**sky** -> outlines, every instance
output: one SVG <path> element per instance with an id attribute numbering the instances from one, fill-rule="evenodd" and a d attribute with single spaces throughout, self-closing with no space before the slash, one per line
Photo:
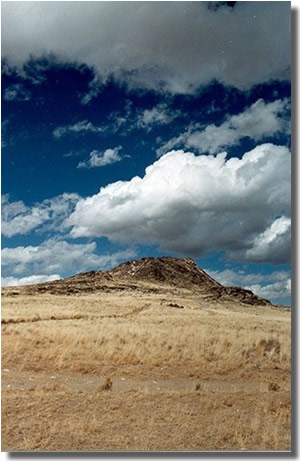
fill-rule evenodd
<path id="1" fill-rule="evenodd" d="M 291 155 L 290 123 L 291 101 L 290 62 L 290 2 L 4 2 L 2 6 L 2 109 L 1 117 L 2 171 L 2 285 L 18 285 L 53 280 L 89 270 L 106 270 L 126 260 L 152 256 L 192 257 L 198 265 L 224 285 L 242 286 L 276 303 L 290 304 L 291 290 Z"/>

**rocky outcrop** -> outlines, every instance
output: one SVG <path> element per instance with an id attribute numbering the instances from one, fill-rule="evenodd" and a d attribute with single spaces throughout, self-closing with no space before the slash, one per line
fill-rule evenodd
<path id="1" fill-rule="evenodd" d="M 223 300 L 230 301 L 233 299 L 240 302 L 240 303 L 252 305 L 260 305 L 262 306 L 271 304 L 270 301 L 256 295 L 252 291 L 248 290 L 238 287 L 226 287 L 222 286 L 213 289 L 211 297 L 215 300 Z"/>
<path id="2" fill-rule="evenodd" d="M 107 273 L 114 278 L 129 280 L 134 280 L 147 281 L 157 283 L 163 283 L 182 288 L 201 288 L 209 290 L 213 288 L 221 287 L 223 286 L 207 274 L 204 270 L 200 269 L 192 259 L 188 258 L 161 257 L 159 258 L 150 257 L 126 262 L 121 264 Z"/>

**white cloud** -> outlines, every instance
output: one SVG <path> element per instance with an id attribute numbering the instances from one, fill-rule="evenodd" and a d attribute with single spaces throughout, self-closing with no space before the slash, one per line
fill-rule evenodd
<path id="1" fill-rule="evenodd" d="M 82 96 L 81 101 L 82 104 L 84 105 L 89 104 L 90 101 L 98 95 L 101 90 L 102 86 L 102 81 L 101 83 L 98 76 L 94 76 L 93 80 L 89 83 L 89 92 Z"/>
<path id="2" fill-rule="evenodd" d="M 250 290 L 259 296 L 269 299 L 273 301 L 279 300 L 285 298 L 289 298 L 291 295 L 291 279 L 287 279 L 286 281 L 277 282 L 268 284 L 263 286 L 258 284 L 247 286 L 245 288 Z M 281 300 L 277 302 L 282 302 Z"/>
<path id="3" fill-rule="evenodd" d="M 73 133 L 77 134 L 78 133 L 84 132 L 103 133 L 105 130 L 105 128 L 100 126 L 96 126 L 92 123 L 86 120 L 84 120 L 76 123 L 72 125 L 63 126 L 55 128 L 53 132 L 54 137 L 56 138 L 60 138 L 65 135 L 68 134 Z"/>
<path id="4" fill-rule="evenodd" d="M 51 53 L 61 60 L 86 64 L 96 70 L 103 80 L 111 75 L 135 88 L 164 89 L 173 93 L 191 93 L 200 85 L 204 85 L 215 79 L 243 89 L 259 83 L 273 79 L 289 78 L 290 60 L 290 2 L 237 2 L 234 8 L 222 7 L 211 9 L 208 2 L 115 2 L 29 2 L 4 2 L 2 6 L 2 57 L 12 64 L 22 66 L 30 56 L 37 57 Z M 88 102 L 98 88 L 94 81 L 84 102 Z"/>
<path id="5" fill-rule="evenodd" d="M 291 295 L 291 283 L 290 272 L 284 271 L 277 271 L 270 273 L 249 273 L 242 270 L 236 271 L 229 269 L 221 271 L 214 271 L 207 269 L 205 269 L 210 275 L 222 284 L 226 286 L 240 286 L 246 289 L 253 291 L 256 295 L 261 296 L 274 302 L 281 302 L 285 299 L 289 299 Z"/>
<path id="6" fill-rule="evenodd" d="M 135 177 L 128 181 L 118 181 L 100 189 L 98 194 L 79 201 L 66 224 L 72 226 L 71 235 L 75 237 L 88 236 L 105 236 L 114 241 L 159 244 L 162 249 L 192 256 L 200 256 L 211 250 L 225 251 L 229 257 L 253 261 L 261 258 L 253 252 L 258 245 L 259 239 L 269 228 L 274 230 L 278 217 L 282 218 L 282 223 L 287 223 L 290 212 L 290 154 L 287 148 L 270 144 L 263 144 L 248 152 L 241 158 L 232 158 L 226 161 L 226 152 L 215 156 L 196 156 L 191 153 L 180 151 L 170 152 L 148 167 L 143 178 Z M 284 233 L 279 245 L 286 251 L 277 251 L 276 262 L 289 261 L 290 233 Z M 266 261 L 273 261 L 273 256 L 266 247 L 264 255 Z"/>
<path id="7" fill-rule="evenodd" d="M 244 287 L 248 283 L 260 283 L 263 279 L 261 274 L 248 274 L 241 270 L 239 271 L 235 271 L 231 269 L 226 269 L 221 271 L 204 268 L 207 273 L 212 277 L 225 286 L 240 286 Z"/>
<path id="8" fill-rule="evenodd" d="M 290 101 L 287 99 L 266 103 L 261 99 L 259 99 L 242 113 L 228 117 L 221 125 L 217 126 L 213 124 L 209 125 L 204 129 L 200 129 L 192 125 L 183 133 L 177 137 L 173 138 L 157 150 L 157 155 L 160 156 L 169 150 L 179 146 L 196 149 L 197 152 L 215 154 L 225 148 L 239 143 L 242 138 L 249 137 L 256 141 L 266 137 L 276 135 L 280 133 L 289 134 L 289 122 L 287 119 L 287 115 L 290 108 Z"/>
<path id="9" fill-rule="evenodd" d="M 149 131 L 155 126 L 161 125 L 165 125 L 169 123 L 175 119 L 179 114 L 179 112 L 175 111 L 172 112 L 167 106 L 166 104 L 160 104 L 157 106 L 155 106 L 151 109 L 147 109 L 138 115 L 137 122 L 137 127 L 147 129 L 145 130 Z"/>
<path id="10" fill-rule="evenodd" d="M 195 126 L 192 122 L 188 127 L 185 132 L 181 133 L 181 134 L 170 139 L 156 150 L 156 154 L 158 158 L 165 154 L 175 149 L 183 148 L 184 149 L 187 144 L 187 140 L 190 135 L 194 130 L 195 132 Z"/>
<path id="11" fill-rule="evenodd" d="M 55 197 L 51 198 L 38 203 L 31 207 L 26 206 L 22 201 L 10 202 L 8 195 L 2 196 L 2 214 L 1 231 L 4 236 L 9 237 L 20 234 L 25 234 L 35 230 L 43 231 L 51 229 L 58 231 L 63 230 L 63 220 L 71 213 L 80 197 L 78 194 L 70 193 L 65 193 Z"/>
<path id="12" fill-rule="evenodd" d="M 96 248 L 96 243 L 82 244 L 70 244 L 65 241 L 58 241 L 51 239 L 38 246 L 29 246 L 25 247 L 21 246 L 14 248 L 4 248 L 2 251 L 2 265 L 4 269 L 8 267 L 8 271 L 14 274 L 44 274 L 61 273 L 65 271 L 72 270 L 76 271 L 76 266 L 88 266 L 90 262 L 96 264 L 96 256 L 94 252 Z"/>
<path id="13" fill-rule="evenodd" d="M 26 89 L 23 85 L 19 84 L 14 84 L 5 89 L 3 99 L 7 101 L 27 101 L 31 99 L 31 94 L 30 90 Z"/>
<path id="14" fill-rule="evenodd" d="M 9 203 L 5 201 L 2 205 L 2 217 L 1 230 L 2 234 L 8 237 L 19 234 L 25 234 L 40 226 L 43 223 L 49 219 L 49 214 L 47 209 L 36 207 L 29 208 L 21 201 Z"/>
<path id="15" fill-rule="evenodd" d="M 44 282 L 52 281 L 61 279 L 60 275 L 56 274 L 51 274 L 53 275 L 35 275 L 21 278 L 11 277 L 3 277 L 1 280 L 1 284 L 3 287 L 6 286 L 18 286 L 36 284 Z"/>
<path id="16" fill-rule="evenodd" d="M 96 252 L 97 246 L 95 242 L 80 244 L 69 243 L 64 240 L 51 239 L 44 241 L 41 245 L 33 246 L 21 246 L 14 248 L 2 248 L 2 266 L 6 278 L 19 276 L 22 278 L 39 274 L 51 275 L 52 274 L 77 273 L 85 270 L 94 269 L 101 269 L 113 266 L 122 261 L 135 256 L 135 251 L 130 249 L 105 255 L 98 255 Z"/>
<path id="17" fill-rule="evenodd" d="M 10 122 L 8 119 L 1 122 L 1 147 L 4 148 L 8 146 L 9 144 L 8 140 L 7 139 L 7 133 Z"/>
<path id="18" fill-rule="evenodd" d="M 260 234 L 254 240 L 252 248 L 246 251 L 246 256 L 247 260 L 260 261 L 270 260 L 275 263 L 283 260 L 285 255 L 290 253 L 291 220 L 283 216 L 276 219 Z"/>
<path id="19" fill-rule="evenodd" d="M 98 126 L 87 120 L 80 121 L 74 124 L 56 127 L 53 132 L 54 137 L 58 139 L 64 136 L 72 134 L 98 133 L 104 135 L 111 135 L 117 133 L 122 136 L 128 135 L 133 130 L 137 128 L 144 129 L 149 132 L 155 127 L 168 124 L 181 114 L 179 111 L 172 110 L 164 103 L 154 106 L 150 109 L 146 109 L 142 111 L 135 110 L 130 102 L 125 102 L 122 112 L 111 112 L 101 126 Z"/>
<path id="20" fill-rule="evenodd" d="M 120 156 L 119 151 L 123 148 L 119 145 L 118 147 L 106 149 L 103 153 L 96 150 L 93 150 L 90 154 L 88 161 L 79 162 L 77 168 L 88 168 L 101 167 L 116 163 L 121 161 L 122 157 Z"/>
<path id="21" fill-rule="evenodd" d="M 286 283 L 290 278 L 290 272 L 284 271 L 276 271 L 268 273 L 253 273 L 249 272 L 244 269 L 237 270 L 229 269 L 225 269 L 220 271 L 216 270 L 205 269 L 209 274 L 218 281 L 225 286 L 240 286 L 244 287 L 256 284 L 260 284 L 270 282 L 282 282 Z"/>

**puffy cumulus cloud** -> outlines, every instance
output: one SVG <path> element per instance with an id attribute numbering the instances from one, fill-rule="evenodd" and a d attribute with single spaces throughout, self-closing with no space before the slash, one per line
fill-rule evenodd
<path id="1" fill-rule="evenodd" d="M 225 286 L 240 286 L 246 289 L 253 291 L 256 295 L 261 296 L 274 302 L 289 302 L 291 295 L 291 281 L 290 272 L 284 271 L 275 271 L 271 273 L 264 274 L 260 273 L 248 273 L 243 270 L 235 271 L 231 269 L 227 269 L 222 271 L 213 271 L 205 269 L 210 275 Z"/>
<path id="2" fill-rule="evenodd" d="M 206 126 L 205 129 L 200 129 L 196 126 L 190 125 L 185 132 L 178 136 L 173 138 L 157 150 L 158 157 L 171 149 L 183 145 L 187 148 L 191 148 L 199 152 L 214 154 L 227 147 L 238 144 L 242 138 L 248 137 L 258 141 L 263 138 L 277 135 L 281 133 L 289 135 L 290 128 L 289 123 L 290 102 L 288 98 L 267 103 L 262 99 L 258 100 L 243 112 L 237 115 L 228 117 L 221 125 L 217 126 L 213 124 Z"/>
<path id="3" fill-rule="evenodd" d="M 272 259 L 270 239 L 261 237 L 269 228 L 272 235 L 279 232 L 276 222 L 280 216 L 282 225 L 289 219 L 290 209 L 290 152 L 286 147 L 269 144 L 263 144 L 248 152 L 241 158 L 226 159 L 226 152 L 215 156 L 197 155 L 181 151 L 173 151 L 166 154 L 146 169 L 144 178 L 135 177 L 128 181 L 118 181 L 100 189 L 98 194 L 79 201 L 66 224 L 72 226 L 71 235 L 77 237 L 105 236 L 114 241 L 159 244 L 162 250 L 172 251 L 182 255 L 201 256 L 207 252 L 216 250 L 225 251 L 230 258 L 255 261 L 255 254 L 250 252 L 259 246 L 264 247 L 266 261 Z M 280 234 L 285 237 L 279 241 L 279 245 L 289 251 L 290 237 L 288 233 Z M 289 252 L 278 251 L 281 255 L 275 262 L 289 261 Z M 262 260 L 258 254 L 257 259 Z"/>
<path id="4" fill-rule="evenodd" d="M 1 282 L 2 286 L 15 286 L 28 285 L 57 280 L 61 279 L 60 275 L 56 274 L 51 274 L 53 275 L 36 275 L 25 277 L 20 278 L 12 277 L 2 277 Z"/>
<path id="5" fill-rule="evenodd" d="M 113 266 L 122 261 L 135 256 L 135 251 L 130 249 L 122 251 L 118 251 L 112 254 L 100 255 L 96 253 L 97 246 L 95 242 L 83 244 L 78 244 L 70 243 L 64 240 L 50 239 L 37 246 L 21 246 L 14 248 L 2 248 L 2 262 L 3 272 L 6 278 L 19 276 L 22 278 L 39 274 L 49 275 L 54 274 L 77 273 L 84 270 L 95 269 L 102 269 Z"/>
<path id="6" fill-rule="evenodd" d="M 246 252 L 247 261 L 260 261 L 262 262 L 266 260 L 270 261 L 274 263 L 279 263 L 284 260 L 285 256 L 290 254 L 291 249 L 290 248 L 291 222 L 290 218 L 282 217 L 275 219 L 268 228 L 256 237 L 253 243 L 253 247 Z"/>
<path id="7" fill-rule="evenodd" d="M 40 226 L 43 223 L 49 219 L 49 215 L 47 210 L 43 208 L 37 207 L 28 208 L 22 201 L 20 201 L 9 203 L 6 197 L 2 202 L 2 216 L 1 231 L 4 236 L 10 237 L 14 235 L 21 234 L 25 234 Z"/>
<path id="8" fill-rule="evenodd" d="M 25 234 L 34 230 L 45 231 L 51 229 L 58 231 L 63 229 L 63 221 L 73 210 L 77 202 L 80 198 L 79 194 L 69 193 L 65 193 L 51 199 L 47 199 L 30 207 L 26 205 L 21 201 L 11 202 L 7 194 L 2 197 L 2 214 L 1 231 L 4 236 L 9 237 L 20 234 Z"/>
<path id="9" fill-rule="evenodd" d="M 122 148 L 123 147 L 119 146 L 118 147 L 106 149 L 103 153 L 96 150 L 93 150 L 90 154 L 89 159 L 78 164 L 77 168 L 90 168 L 101 167 L 113 164 L 121 161 L 122 159 L 119 153 Z"/>
<path id="10" fill-rule="evenodd" d="M 243 89 L 271 79 L 290 79 L 290 2 L 237 2 L 233 8 L 227 8 L 226 3 L 216 8 L 209 8 L 209 2 L 95 2 L 4 2 L 2 6 L 2 57 L 12 64 L 22 66 L 29 57 L 37 57 L 51 53 L 62 61 L 84 63 L 97 70 L 100 82 L 111 75 L 135 88 L 163 89 L 173 93 L 189 93 L 215 79 L 227 85 L 232 85 Z M 98 91 L 98 85 L 94 79 L 87 95 L 81 101 L 86 104 Z"/>

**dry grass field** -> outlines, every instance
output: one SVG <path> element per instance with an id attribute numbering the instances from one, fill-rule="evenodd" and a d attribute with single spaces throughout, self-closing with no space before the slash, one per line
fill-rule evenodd
<path id="1" fill-rule="evenodd" d="M 30 295 L 14 294 L 12 289 L 5 289 L 2 298 L 2 451 L 93 451 L 232 450 L 290 450 L 290 310 L 268 306 L 248 306 L 232 303 L 203 302 L 201 296 L 184 289 L 155 292 L 141 290 L 66 296 L 45 294 Z"/>

